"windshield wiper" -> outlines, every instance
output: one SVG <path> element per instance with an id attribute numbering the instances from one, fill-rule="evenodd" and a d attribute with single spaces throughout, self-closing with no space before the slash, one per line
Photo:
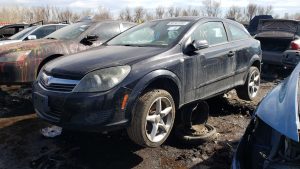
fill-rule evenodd
<path id="1" fill-rule="evenodd" d="M 144 45 L 132 44 L 123 44 L 120 46 L 125 46 L 138 47 L 146 47 Z"/>
<path id="2" fill-rule="evenodd" d="M 52 39 L 56 40 L 56 38 L 52 37 L 48 37 L 45 39 Z"/>

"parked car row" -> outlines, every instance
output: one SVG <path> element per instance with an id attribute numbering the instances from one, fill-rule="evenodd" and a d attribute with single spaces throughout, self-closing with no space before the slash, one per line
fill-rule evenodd
<path id="1" fill-rule="evenodd" d="M 67 25 L 68 24 L 48 24 L 46 25 L 32 26 L 25 29 L 7 38 L 3 38 L 0 42 L 0 45 L 8 44 L 18 42 L 29 40 L 34 40 L 38 39 L 43 38 L 46 36 Z"/>
<path id="2" fill-rule="evenodd" d="M 61 56 L 68 55 L 99 46 L 104 42 L 125 30 L 135 25 L 136 24 L 116 21 L 106 21 L 104 22 L 80 22 L 64 27 L 41 39 L 32 41 L 25 41 L 21 43 L 14 43 L 0 46 L 0 84 L 4 85 L 11 84 L 31 84 L 36 78 L 38 73 L 45 64 L 52 60 Z"/>

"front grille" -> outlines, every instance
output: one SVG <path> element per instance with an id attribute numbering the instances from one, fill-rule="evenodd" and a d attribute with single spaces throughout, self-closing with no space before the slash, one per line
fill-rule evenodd
<path id="1" fill-rule="evenodd" d="M 39 80 L 40 83 L 45 89 L 54 91 L 71 92 L 79 82 L 80 81 L 74 80 L 62 79 L 49 76 L 44 73 L 43 73 L 42 77 Z"/>

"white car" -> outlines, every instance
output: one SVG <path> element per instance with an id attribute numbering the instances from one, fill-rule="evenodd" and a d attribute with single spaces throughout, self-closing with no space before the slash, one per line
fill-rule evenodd
<path id="1" fill-rule="evenodd" d="M 42 38 L 46 36 L 67 25 L 68 24 L 49 24 L 45 25 L 42 25 L 29 27 L 8 38 L 0 41 L 0 45 L 9 44 L 24 41 L 29 40 L 33 40 Z"/>

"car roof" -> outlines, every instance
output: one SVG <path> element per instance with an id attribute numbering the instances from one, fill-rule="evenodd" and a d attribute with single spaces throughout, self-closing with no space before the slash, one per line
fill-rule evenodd
<path id="1" fill-rule="evenodd" d="M 68 24 L 64 24 L 58 23 L 60 24 L 51 24 L 37 25 L 32 25 L 35 26 L 41 27 L 45 26 L 49 26 L 54 25 L 54 26 L 59 25 L 70 25 Z"/>
<path id="2" fill-rule="evenodd" d="M 2 28 L 14 26 L 29 26 L 29 24 L 8 24 L 10 25 L 5 25 L 0 28 Z"/>

